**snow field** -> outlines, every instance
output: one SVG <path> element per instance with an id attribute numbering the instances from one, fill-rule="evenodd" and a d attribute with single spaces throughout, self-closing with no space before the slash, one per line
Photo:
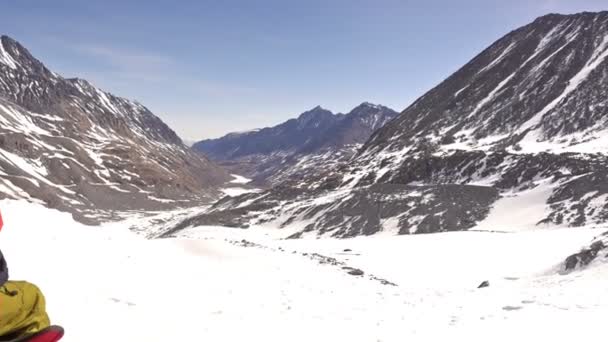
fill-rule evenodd
<path id="1" fill-rule="evenodd" d="M 608 310 L 608 289 L 603 284 L 608 266 L 599 260 L 588 269 L 564 275 L 556 273 L 559 263 L 605 229 L 563 229 L 524 231 L 511 233 L 470 232 L 394 237 L 383 236 L 340 240 L 326 239 L 278 240 L 283 232 L 262 227 L 246 230 L 212 227 L 191 228 L 175 239 L 146 240 L 128 230 L 126 221 L 95 227 L 79 225 L 69 215 L 23 201 L 1 200 L 0 205 L 5 221 L 0 244 L 9 264 L 12 279 L 26 279 L 39 285 L 45 292 L 53 322 L 66 326 L 66 341 L 290 341 L 431 341 L 448 338 L 458 340 L 561 340 L 599 336 Z M 350 276 L 339 266 L 321 264 L 302 254 L 319 253 L 366 272 L 364 277 Z M 388 287 L 368 278 L 369 273 L 398 284 Z M 482 280 L 490 280 L 491 287 L 483 289 L 475 288 Z M 244 239 L 258 246 L 244 247 L 236 243 Z"/>

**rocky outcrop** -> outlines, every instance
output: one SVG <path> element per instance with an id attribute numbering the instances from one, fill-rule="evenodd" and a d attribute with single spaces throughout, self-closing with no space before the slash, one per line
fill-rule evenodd
<path id="1" fill-rule="evenodd" d="M 608 258 L 608 233 L 606 233 L 601 236 L 597 238 L 587 247 L 582 249 L 581 251 L 570 256 L 564 261 L 563 268 L 564 271 L 570 271 L 574 270 L 578 268 L 583 268 L 587 266 L 593 262 L 596 258 L 600 257 L 606 259 Z"/>

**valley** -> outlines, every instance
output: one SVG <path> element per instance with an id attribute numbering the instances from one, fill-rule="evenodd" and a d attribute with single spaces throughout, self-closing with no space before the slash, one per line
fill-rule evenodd
<path id="1" fill-rule="evenodd" d="M 11 271 L 9 280 L 29 280 L 44 290 L 51 319 L 67 329 L 63 341 L 163 341 L 434 341 L 439 340 L 504 341 L 597 339 L 605 334 L 602 322 L 608 311 L 608 291 L 604 284 L 608 270 L 608 11 L 544 15 L 504 35 L 399 112 L 381 104 L 362 101 L 354 90 L 363 87 L 372 95 L 381 93 L 381 84 L 358 82 L 365 72 L 350 75 L 336 94 L 349 98 L 351 110 L 333 111 L 318 105 L 297 115 L 275 114 L 290 100 L 279 90 L 264 117 L 248 104 L 238 118 L 261 125 L 240 132 L 241 122 L 222 112 L 206 118 L 211 125 L 219 117 L 227 122 L 218 138 L 184 139 L 141 102 L 114 95 L 81 78 L 65 77 L 47 67 L 16 39 L 0 36 L 0 208 L 4 222 L 0 245 Z M 176 82 L 203 69 L 184 69 L 192 56 L 175 61 L 163 55 L 144 55 L 126 49 L 72 48 L 69 60 L 80 52 L 111 59 L 106 68 L 128 65 L 116 79 L 151 91 L 152 99 L 162 98 L 184 112 L 191 101 L 205 106 L 203 93 L 210 93 L 228 108 L 250 96 L 265 96 L 259 88 L 216 82 Z M 204 58 L 240 56 L 224 76 L 238 79 L 236 70 L 251 60 L 213 46 Z M 350 63 L 316 64 L 327 73 L 307 87 L 320 89 Z M 181 76 L 149 73 L 135 83 L 136 71 L 150 67 L 179 71 Z M 351 63 L 394 57 L 371 53 Z M 215 128 L 193 122 L 187 127 L 205 132 Z M 158 43 L 179 45 L 179 39 L 165 39 Z M 210 78 L 224 60 L 207 69 Z M 314 61 L 321 54 L 315 50 L 305 61 Z M 278 43 L 261 34 L 262 44 Z M 284 60 L 264 50 L 278 64 Z M 275 81 L 288 83 L 279 72 Z M 180 115 L 162 114 L 177 121 Z"/>
<path id="2" fill-rule="evenodd" d="M 74 221 L 66 214 L 22 201 L 1 200 L 7 228 L 3 231 L 2 248 L 9 255 L 14 278 L 35 281 L 49 294 L 48 309 L 55 320 L 64 324 L 70 333 L 65 341 L 120 339 L 126 341 L 162 341 L 195 337 L 199 340 L 235 341 L 240 339 L 278 341 L 288 339 L 296 341 L 347 339 L 354 341 L 401 341 L 405 338 L 428 340 L 451 338 L 481 341 L 492 335 L 494 340 L 589 338 L 603 333 L 602 317 L 608 310 L 607 294 L 602 282 L 608 266 L 603 254 L 586 269 L 564 273 L 564 258 L 607 228 L 539 230 L 512 233 L 460 232 L 398 237 L 383 236 L 348 239 L 312 239 L 284 240 L 285 232 L 263 227 L 245 230 L 220 227 L 201 227 L 185 230 L 176 238 L 147 240 L 129 230 L 130 225 L 149 225 L 138 219 L 91 228 Z M 40 268 L 39 262 L 28 257 L 29 249 L 21 248 L 26 244 L 47 257 L 45 263 L 54 267 Z M 112 328 L 92 336 L 88 335 L 100 319 Z M 362 276 L 349 275 L 342 264 L 365 272 Z M 482 281 L 489 281 L 489 288 L 477 288 Z M 394 283 L 383 284 L 372 276 Z M 45 222 L 55 222 L 52 230 Z"/>

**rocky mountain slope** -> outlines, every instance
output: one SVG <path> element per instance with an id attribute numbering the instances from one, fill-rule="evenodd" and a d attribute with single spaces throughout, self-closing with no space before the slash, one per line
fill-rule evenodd
<path id="1" fill-rule="evenodd" d="M 375 132 L 347 165 L 320 176 L 297 182 L 287 183 L 263 193 L 222 200 L 207 212 L 185 221 L 173 231 L 197 223 L 211 224 L 219 220 L 243 227 L 263 223 L 294 228 L 294 237 L 323 234 L 341 237 L 380 233 L 404 234 L 473 229 L 507 231 L 549 226 L 579 226 L 604 224 L 608 218 L 608 12 L 568 15 L 547 15 L 504 36 L 439 85 L 425 94 L 387 125 Z"/>
<path id="2" fill-rule="evenodd" d="M 237 173 L 253 179 L 259 183 L 277 184 L 291 177 L 302 178 L 325 172 L 350 159 L 361 145 L 369 138 L 372 133 L 394 118 L 398 113 L 386 107 L 367 103 L 363 103 L 347 114 L 335 114 L 319 106 L 279 125 L 242 133 L 232 133 L 218 139 L 205 140 L 194 144 L 193 148 L 207 155 L 213 160 Z"/>
<path id="3" fill-rule="evenodd" d="M 155 209 L 186 205 L 194 200 L 198 202 L 214 198 L 217 186 L 230 178 L 224 170 L 187 148 L 173 130 L 141 104 L 106 93 L 82 79 L 66 79 L 49 70 L 16 41 L 6 36 L 1 36 L 0 44 L 0 198 L 24 198 L 43 203 L 51 207 L 71 211 L 81 220 L 92 221 L 100 215 L 110 213 L 114 210 Z"/>

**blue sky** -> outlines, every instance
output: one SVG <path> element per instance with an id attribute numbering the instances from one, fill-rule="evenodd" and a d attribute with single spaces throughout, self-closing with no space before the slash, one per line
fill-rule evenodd
<path id="1" fill-rule="evenodd" d="M 186 140 L 220 136 L 231 131 L 238 131 L 277 124 L 317 105 L 339 112 L 345 112 L 365 101 L 384 104 L 399 111 L 449 75 L 498 38 L 544 14 L 608 10 L 606 0 L 343 0 L 218 0 L 100 1 L 66 0 L 4 0 L 0 12 L 1 33 L 17 39 L 48 66 L 66 77 L 81 77 L 114 94 L 138 100 L 163 119 Z"/>

